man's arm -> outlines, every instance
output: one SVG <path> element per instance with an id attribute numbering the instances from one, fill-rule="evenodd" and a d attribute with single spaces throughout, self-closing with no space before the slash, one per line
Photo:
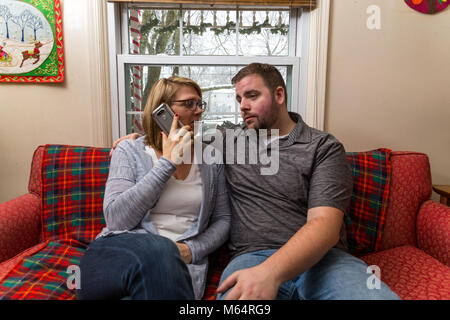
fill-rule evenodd
<path id="1" fill-rule="evenodd" d="M 275 299 L 279 288 L 283 282 L 287 281 L 301 274 L 314 265 L 339 241 L 339 236 L 344 214 L 341 210 L 331 207 L 315 207 L 308 210 L 307 223 L 284 245 L 270 257 L 266 261 L 255 267 L 238 271 L 234 273 L 224 281 L 217 291 L 221 293 L 225 292 L 234 285 L 234 287 L 229 293 L 226 298 L 228 300 L 243 299 L 242 300 L 265 299 Z"/>
<path id="2" fill-rule="evenodd" d="M 110 155 L 111 157 L 119 142 L 121 142 L 123 140 L 130 139 L 135 140 L 142 136 L 140 133 L 131 133 L 114 141 L 113 145 L 110 152 Z"/>

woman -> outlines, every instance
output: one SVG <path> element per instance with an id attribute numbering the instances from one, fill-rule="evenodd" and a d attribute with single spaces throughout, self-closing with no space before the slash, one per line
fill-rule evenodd
<path id="1" fill-rule="evenodd" d="M 81 260 L 81 289 L 77 290 L 77 299 L 114 299 L 129 296 L 133 299 L 200 299 L 203 295 L 206 279 L 208 255 L 219 247 L 227 240 L 230 226 L 230 212 L 223 165 L 192 164 L 193 157 L 186 157 L 187 150 L 192 151 L 192 133 L 194 122 L 200 120 L 204 105 L 200 88 L 193 80 L 179 77 L 157 80 L 150 93 L 143 115 L 143 123 L 145 135 L 136 140 L 124 140 L 118 144 L 112 155 L 109 174 L 105 189 L 104 208 L 106 226 L 90 246 Z M 165 135 L 151 117 L 151 112 L 162 103 L 167 103 L 174 112 L 175 116 L 169 136 Z M 180 130 L 176 127 L 179 119 L 184 125 Z"/>

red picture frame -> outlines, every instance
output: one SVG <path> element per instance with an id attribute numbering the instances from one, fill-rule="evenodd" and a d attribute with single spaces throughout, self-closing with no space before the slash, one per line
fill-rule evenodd
<path id="1" fill-rule="evenodd" d="M 11 73 L 9 74 L 0 72 L 0 82 L 5 83 L 60 83 L 64 81 L 64 46 L 63 39 L 62 16 L 60 0 L 21 0 L 29 6 L 33 6 L 34 12 L 40 11 L 50 24 L 51 29 L 53 33 L 54 40 L 50 55 L 44 59 L 48 60 L 44 66 L 45 61 L 41 64 L 42 69 L 39 70 L 40 67 L 30 71 L 22 73 Z M 3 51 L 2 42 L 0 38 L 0 68 L 2 59 L 1 53 L 8 54 L 8 46 Z M 22 65 L 26 59 L 26 51 L 22 51 L 23 58 Z M 31 43 L 39 43 L 36 40 L 36 29 L 34 33 L 35 40 Z M 23 33 L 24 26 L 22 29 L 22 42 L 25 43 Z M 28 55 L 32 56 L 33 52 L 28 48 Z M 36 45 L 35 51 L 39 52 L 39 45 Z M 30 56 L 30 61 L 26 61 L 30 65 L 32 64 Z M 9 10 L 9 8 L 3 8 L 3 10 Z M 30 30 L 27 33 L 32 34 Z M 13 11 L 10 15 L 14 15 Z M 28 9 L 28 12 L 33 11 Z M 7 61 L 5 58 L 3 61 Z"/>

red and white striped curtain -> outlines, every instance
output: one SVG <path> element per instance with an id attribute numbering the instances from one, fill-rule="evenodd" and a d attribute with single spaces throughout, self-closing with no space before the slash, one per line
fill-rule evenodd
<path id="1" fill-rule="evenodd" d="M 142 98 L 143 97 L 142 68 L 141 66 L 134 66 L 132 70 L 132 87 L 133 107 L 133 111 L 139 112 L 143 111 Z M 140 54 L 141 38 L 141 10 L 130 10 L 130 24 L 131 46 L 131 50 L 132 54 Z M 143 130 L 141 123 L 139 120 L 137 115 L 133 115 L 133 122 L 135 126 L 138 130 L 142 132 Z"/>

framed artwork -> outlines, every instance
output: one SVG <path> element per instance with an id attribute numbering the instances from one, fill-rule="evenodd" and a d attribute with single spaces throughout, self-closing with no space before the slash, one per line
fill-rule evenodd
<path id="1" fill-rule="evenodd" d="M 64 60 L 61 11 L 60 0 L 0 0 L 0 82 L 64 82 Z"/>
<path id="2" fill-rule="evenodd" d="M 433 14 L 439 12 L 443 10 L 449 5 L 450 1 L 450 0 L 404 0 L 408 6 L 417 11 L 422 13 L 429 14 Z"/>

